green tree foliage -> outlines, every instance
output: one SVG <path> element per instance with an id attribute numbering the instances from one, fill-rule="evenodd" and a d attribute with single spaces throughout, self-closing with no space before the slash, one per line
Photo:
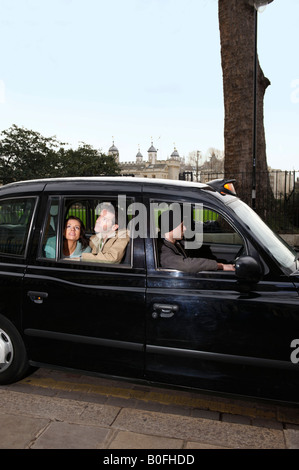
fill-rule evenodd
<path id="1" fill-rule="evenodd" d="M 60 142 L 54 137 L 44 137 L 40 133 L 14 125 L 8 129 L 1 132 L 0 143 L 0 181 L 4 184 L 15 181 L 50 177 L 115 175 L 120 174 L 119 166 L 115 161 L 113 157 L 105 155 L 86 144 L 81 144 L 76 150 L 70 149 L 66 149 L 66 144 Z"/>
<path id="2" fill-rule="evenodd" d="M 0 178 L 3 184 L 24 179 L 30 179 L 46 177 L 50 176 L 55 169 L 57 162 L 57 155 L 56 150 L 59 145 L 56 139 L 52 137 L 46 138 L 37 132 L 18 127 L 14 125 L 7 130 L 5 130 L 1 133 L 0 148 Z"/>
<path id="3" fill-rule="evenodd" d="M 120 174 L 120 170 L 118 165 L 112 156 L 108 156 L 100 152 L 89 145 L 84 143 L 83 143 L 76 149 L 70 149 L 66 150 L 62 148 L 59 153 L 60 157 L 60 176 L 92 176 L 109 175 L 114 176 Z"/>

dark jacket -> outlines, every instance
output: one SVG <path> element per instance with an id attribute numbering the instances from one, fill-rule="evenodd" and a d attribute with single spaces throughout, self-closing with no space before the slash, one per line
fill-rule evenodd
<path id="1" fill-rule="evenodd" d="M 160 267 L 165 268 L 174 269 L 185 272 L 194 273 L 201 271 L 213 271 L 217 270 L 217 261 L 211 259 L 197 258 L 188 257 L 181 242 L 177 242 L 174 244 L 164 239 L 161 242 L 160 255 Z"/>

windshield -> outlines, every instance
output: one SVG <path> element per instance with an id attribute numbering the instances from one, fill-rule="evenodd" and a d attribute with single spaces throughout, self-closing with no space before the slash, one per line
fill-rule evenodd
<path id="1" fill-rule="evenodd" d="M 265 250 L 282 266 L 286 268 L 293 268 L 297 255 L 296 251 L 291 248 L 263 222 L 261 218 L 246 204 L 237 198 L 236 200 L 229 204 L 229 205 L 240 218 L 245 223 L 247 227 L 262 244 Z"/>

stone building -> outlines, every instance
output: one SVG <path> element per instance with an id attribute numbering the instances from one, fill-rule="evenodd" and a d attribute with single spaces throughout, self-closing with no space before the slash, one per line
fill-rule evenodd
<path id="1" fill-rule="evenodd" d="M 133 175 L 137 177 L 142 177 L 178 180 L 181 168 L 182 160 L 176 148 L 175 147 L 170 157 L 165 160 L 158 160 L 157 154 L 158 152 L 152 141 L 147 153 L 148 153 L 146 161 L 139 149 L 133 162 L 119 162 L 119 152 L 113 141 L 112 145 L 109 149 L 108 154 L 114 157 L 120 166 L 122 175 Z"/>

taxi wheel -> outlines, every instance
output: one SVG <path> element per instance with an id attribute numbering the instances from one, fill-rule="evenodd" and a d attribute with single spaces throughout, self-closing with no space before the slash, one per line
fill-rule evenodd
<path id="1" fill-rule="evenodd" d="M 19 333 L 12 323 L 0 314 L 0 385 L 7 384 L 20 380 L 25 375 L 29 368 L 25 346 Z"/>

